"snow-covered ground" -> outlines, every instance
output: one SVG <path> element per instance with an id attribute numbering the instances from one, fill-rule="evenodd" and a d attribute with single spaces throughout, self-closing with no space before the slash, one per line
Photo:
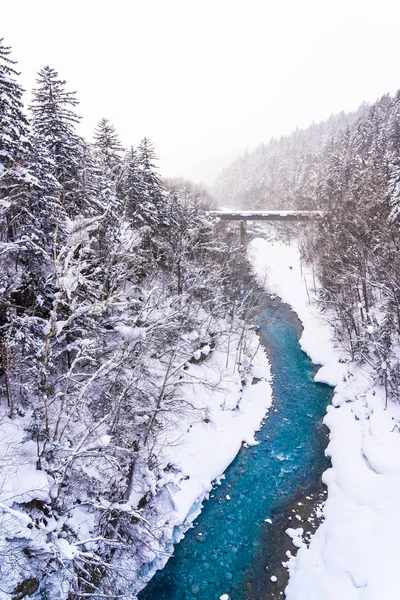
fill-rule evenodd
<path id="1" fill-rule="evenodd" d="M 400 556 L 397 539 L 397 518 L 400 508 L 400 404 L 390 403 L 385 411 L 384 390 L 372 383 L 368 367 L 354 365 L 335 341 L 331 327 L 316 305 L 313 276 L 309 269 L 300 266 L 299 254 L 296 247 L 254 239 L 249 246 L 248 255 L 260 283 L 291 306 L 305 326 L 300 342 L 303 349 L 315 363 L 322 365 L 315 379 L 336 386 L 333 405 L 329 407 L 324 421 L 330 431 L 330 442 L 326 452 L 333 466 L 324 473 L 323 480 L 328 488 L 328 496 L 323 511 L 324 520 L 313 537 L 310 545 L 295 543 L 301 546 L 296 556 L 288 561 L 290 580 L 285 593 L 287 600 L 395 600 L 399 598 L 397 570 Z"/>
<path id="2" fill-rule="evenodd" d="M 398 598 L 396 569 L 400 552 L 397 548 L 396 519 L 400 506 L 400 406 L 391 402 L 385 411 L 384 391 L 372 384 L 368 370 L 351 363 L 334 339 L 331 328 L 316 306 L 312 273 L 305 267 L 301 272 L 298 250 L 294 247 L 256 239 L 249 244 L 249 257 L 260 283 L 293 307 L 305 327 L 300 344 L 315 363 L 322 364 L 315 379 L 336 386 L 333 404 L 328 409 L 325 421 L 330 430 L 330 443 L 327 451 L 332 460 L 332 468 L 325 471 L 324 480 L 328 487 L 328 498 L 323 510 L 325 518 L 308 547 L 297 534 L 292 536 L 296 547 L 301 546 L 296 556 L 288 561 L 290 580 L 286 593 L 287 600 L 394 600 Z M 219 478 L 239 451 L 242 442 L 254 443 L 254 433 L 259 427 L 271 403 L 272 397 L 268 361 L 253 331 L 247 339 L 244 352 L 240 330 L 214 347 L 199 346 L 187 368 L 187 385 L 182 387 L 182 401 L 193 405 L 193 409 L 181 416 L 158 440 L 157 454 L 162 478 L 154 482 L 156 501 L 149 514 L 141 513 L 162 531 L 158 539 L 165 550 L 170 551 L 172 541 L 180 537 L 199 513 L 202 502 L 210 492 L 213 481 Z M 56 555 L 61 570 L 81 552 L 83 540 L 90 538 L 93 525 L 91 515 L 80 506 L 56 521 L 51 517 L 45 519 L 39 509 L 54 494 L 54 480 L 44 471 L 36 471 L 36 445 L 26 437 L 27 414 L 9 420 L 4 406 L 0 422 L 0 555 L 2 559 L 0 575 L 10 592 L 16 582 L 35 576 L 36 562 L 20 551 L 18 540 L 45 561 Z M 166 559 L 166 554 L 155 546 L 148 551 L 149 570 L 143 570 L 142 585 Z M 78 541 L 67 541 L 62 530 L 64 525 L 75 532 Z M 0 600 L 9 600 L 12 594 L 0 588 Z M 68 596 L 68 584 L 57 596 L 57 600 Z M 137 499 L 133 488 L 130 503 L 133 507 Z M 11 538 L 16 555 L 9 553 Z M 139 484 L 137 496 L 143 493 Z"/>
<path id="3" fill-rule="evenodd" d="M 160 492 L 154 518 L 164 529 L 165 547 L 172 552 L 172 541 L 179 541 L 201 511 L 202 503 L 208 496 L 214 482 L 219 480 L 244 443 L 248 445 L 256 445 L 254 434 L 260 427 L 272 402 L 270 364 L 255 332 L 251 330 L 247 334 L 246 349 L 240 357 L 241 369 L 237 367 L 240 336 L 236 333 L 211 352 L 203 362 L 191 365 L 188 374 L 193 383 L 186 395 L 197 410 L 202 412 L 204 418 L 192 415 L 187 419 L 182 419 L 159 440 L 159 462 L 161 466 L 173 465 L 174 469 L 165 468 L 164 477 L 156 483 Z M 149 558 L 149 570 L 142 569 L 143 574 L 138 589 L 168 560 L 168 554 L 155 552 Z M 194 358 L 201 358 L 198 353 Z"/>
<path id="4" fill-rule="evenodd" d="M 132 513 L 148 522 L 154 534 L 154 543 L 128 566 L 131 572 L 141 572 L 138 590 L 167 559 L 173 542 L 181 537 L 201 510 L 202 503 L 212 489 L 212 483 L 221 476 L 240 449 L 242 443 L 255 444 L 254 434 L 259 428 L 272 402 L 271 380 L 269 363 L 255 331 L 249 329 L 246 334 L 240 329 L 219 336 L 215 347 L 200 344 L 182 375 L 180 393 L 182 405 L 189 406 L 160 433 L 155 450 L 158 462 L 158 470 L 163 476 L 151 482 L 154 499 L 140 514 L 136 510 Z M 63 574 L 71 561 L 79 560 L 81 553 L 94 534 L 97 513 L 86 508 L 85 504 L 77 504 L 61 518 L 45 517 L 41 508 L 56 492 L 57 488 L 51 475 L 44 470 L 36 470 L 36 443 L 30 440 L 26 430 L 30 415 L 21 413 L 12 420 L 8 419 L 6 406 L 1 406 L 0 419 L 0 581 L 4 583 L 0 588 L 0 600 L 10 600 L 14 587 L 23 580 L 36 577 L 40 582 L 41 556 L 46 563 L 53 556 L 60 567 L 51 574 L 52 597 L 60 600 L 68 597 L 68 582 Z M 138 477 L 126 506 L 128 512 L 136 508 L 138 500 L 143 496 L 143 483 Z M 75 539 L 66 538 L 65 527 L 74 532 Z M 22 548 L 30 549 L 33 559 Z M 39 589 L 33 598 L 41 598 Z M 221 332 L 227 325 L 221 322 Z"/>
<path id="5" fill-rule="evenodd" d="M 195 420 L 188 429 L 187 423 L 181 422 L 173 432 L 169 432 L 167 442 L 161 446 L 164 460 L 174 464 L 179 471 L 179 487 L 170 493 L 175 507 L 177 520 L 183 522 L 195 502 L 203 499 L 211 490 L 212 482 L 220 478 L 239 451 L 243 442 L 251 446 L 256 443 L 254 436 L 273 401 L 270 380 L 270 367 L 262 346 L 258 347 L 258 336 L 253 332 L 248 350 L 255 355 L 251 362 L 246 385 L 242 388 L 241 378 L 232 355 L 227 367 L 225 349 L 215 350 L 208 360 L 200 365 L 192 365 L 190 375 L 195 375 L 196 379 L 205 382 L 197 399 L 197 406 L 201 406 L 207 416 L 205 420 Z M 164 480 L 158 482 L 159 487 L 176 483 L 174 475 L 166 475 Z M 179 445 L 173 443 L 172 437 L 179 437 Z M 253 379 L 260 380 L 252 386 Z"/>

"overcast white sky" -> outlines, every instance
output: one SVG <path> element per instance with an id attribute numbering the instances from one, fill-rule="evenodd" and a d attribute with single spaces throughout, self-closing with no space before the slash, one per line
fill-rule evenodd
<path id="1" fill-rule="evenodd" d="M 31 89 L 37 70 L 47 64 L 56 69 L 70 90 L 77 90 L 80 103 L 78 112 L 83 118 L 81 132 L 89 139 L 97 122 L 104 116 L 112 120 L 124 145 L 136 144 L 147 135 L 156 145 L 162 175 L 180 175 L 210 181 L 219 169 L 244 150 L 279 135 L 324 119 L 334 112 L 354 110 L 363 100 L 373 101 L 385 93 L 400 89 L 400 2 L 393 0 L 368 1 L 356 0 L 60 0 L 15 0 L 2 3 L 0 37 L 13 48 L 13 58 L 17 60 L 23 87 Z"/>

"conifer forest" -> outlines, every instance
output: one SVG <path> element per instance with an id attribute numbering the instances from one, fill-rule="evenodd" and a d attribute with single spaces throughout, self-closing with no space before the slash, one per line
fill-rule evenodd
<path id="1" fill-rule="evenodd" d="M 137 146 L 123 147 L 117 130 L 106 116 L 97 123 L 90 142 L 79 135 L 79 96 L 52 66 L 39 69 L 28 107 L 24 103 L 19 71 L 6 38 L 0 41 L 0 600 L 133 599 L 170 555 L 172 545 L 191 524 L 188 514 L 195 498 L 205 498 L 244 442 L 253 443 L 253 436 L 268 409 L 267 400 L 252 409 L 254 422 L 248 431 L 245 419 L 237 428 L 237 442 L 220 469 L 218 454 L 210 458 L 209 480 L 199 475 L 200 489 L 185 461 L 192 453 L 199 462 L 207 453 L 207 441 L 198 442 L 198 450 L 178 450 L 201 430 L 205 440 L 231 426 L 221 418 L 245 413 L 246 395 L 270 385 L 270 374 L 257 372 L 266 359 L 252 315 L 251 293 L 242 287 L 243 271 L 251 271 L 236 225 L 210 215 L 219 205 L 238 210 L 319 210 L 323 216 L 307 226 L 265 225 L 259 231 L 264 238 L 296 244 L 305 269 L 312 270 L 314 295 L 310 301 L 332 330 L 342 363 L 366 370 L 371 382 L 383 395 L 383 411 L 390 408 L 392 435 L 399 435 L 396 414 L 400 392 L 400 93 L 385 96 L 353 113 L 341 113 L 245 152 L 221 172 L 213 189 L 179 178 L 164 178 L 158 173 L 156 148 L 146 136 Z M 289 593 L 287 599 L 306 600 L 299 592 Z"/>
<path id="2" fill-rule="evenodd" d="M 116 577 L 131 583 L 131 555 L 144 555 L 163 532 L 152 530 L 138 509 L 150 505 L 163 470 L 169 466 L 157 464 L 157 445 L 169 423 L 182 418 L 182 413 L 196 413 L 181 390 L 192 382 L 185 370 L 197 348 L 218 344 L 221 337 L 241 326 L 239 313 L 231 310 L 233 266 L 238 251 L 226 235 L 215 235 L 215 225 L 205 212 L 212 202 L 204 190 L 183 181 L 162 182 L 155 169 L 155 149 L 146 137 L 137 148 L 123 149 L 111 123 L 104 117 L 96 128 L 92 145 L 79 137 L 75 131 L 77 99 L 54 69 L 45 67 L 39 71 L 31 107 L 25 112 L 17 71 L 9 48 L 1 41 L 0 148 L 1 297 L 0 320 L 1 342 L 1 394 L 7 405 L 7 420 L 23 423 L 23 444 L 34 453 L 38 475 L 46 473 L 55 485 L 49 504 L 45 492 L 28 502 L 22 498 L 32 535 L 27 546 L 12 529 L 1 542 L 1 580 L 10 569 L 40 579 L 46 571 L 49 581 L 60 568 L 60 558 L 54 558 L 52 547 L 76 536 L 66 523 L 70 514 L 88 506 L 96 522 L 89 550 L 72 557 L 56 586 L 75 590 L 79 597 L 114 589 Z M 117 575 L 112 565 L 118 554 L 127 566 Z M 12 449 L 3 466 L 12 468 Z M 49 598 L 59 597 L 50 584 Z M 140 483 L 135 499 L 136 478 Z"/>
<path id="3" fill-rule="evenodd" d="M 400 333 L 400 90 L 395 96 L 385 95 L 372 106 L 362 105 L 356 114 L 338 114 L 322 123 L 258 147 L 253 153 L 243 155 L 224 171 L 217 181 L 217 191 L 223 202 L 230 197 L 238 208 L 248 207 L 251 199 L 255 208 L 325 210 L 325 215 L 320 225 L 301 240 L 303 257 L 312 261 L 322 285 L 319 300 L 322 309 L 328 311 L 339 340 L 348 348 L 352 358 L 372 365 L 376 378 L 384 384 L 387 394 L 398 398 L 400 387 L 400 364 L 398 356 Z"/>

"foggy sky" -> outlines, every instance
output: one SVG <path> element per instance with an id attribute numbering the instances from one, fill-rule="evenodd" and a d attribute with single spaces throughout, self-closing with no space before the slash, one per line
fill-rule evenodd
<path id="1" fill-rule="evenodd" d="M 243 151 L 269 139 L 321 120 L 336 112 L 354 110 L 364 101 L 374 101 L 383 94 L 400 88 L 399 47 L 400 5 L 397 1 L 364 2 L 360 0 L 88 0 L 15 0 L 0 8 L 0 37 L 13 48 L 12 58 L 18 61 L 22 86 L 31 90 L 37 70 L 48 64 L 67 82 L 67 89 L 78 91 L 78 113 L 84 118 L 79 131 L 89 140 L 97 122 L 104 116 L 114 124 L 124 145 L 136 144 L 146 135 L 156 146 L 161 174 L 169 176 L 184 176 L 210 182 L 219 169 Z"/>

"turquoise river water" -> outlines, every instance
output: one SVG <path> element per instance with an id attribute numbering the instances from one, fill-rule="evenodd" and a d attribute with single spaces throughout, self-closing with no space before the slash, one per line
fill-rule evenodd
<path id="1" fill-rule="evenodd" d="M 215 486 L 201 513 L 182 541 L 175 546 L 174 554 L 163 570 L 159 570 L 139 596 L 139 600 L 218 600 L 222 594 L 228 594 L 231 600 L 263 600 L 267 598 L 283 598 L 282 592 L 274 591 L 274 584 L 270 579 L 280 550 L 276 529 L 279 523 L 282 530 L 282 518 L 294 501 L 318 490 L 322 472 L 330 465 L 324 455 L 327 439 L 321 420 L 332 397 L 332 388 L 312 381 L 317 369 L 301 349 L 298 342 L 302 325 L 289 307 L 262 293 L 258 303 L 258 324 L 263 345 L 267 350 L 273 373 L 274 403 L 257 437 L 258 445 L 242 449 L 227 471 L 221 485 Z M 292 545 L 288 537 L 286 549 Z M 302 525 L 294 520 L 293 527 Z M 272 519 L 272 524 L 266 523 L 266 519 Z"/>

